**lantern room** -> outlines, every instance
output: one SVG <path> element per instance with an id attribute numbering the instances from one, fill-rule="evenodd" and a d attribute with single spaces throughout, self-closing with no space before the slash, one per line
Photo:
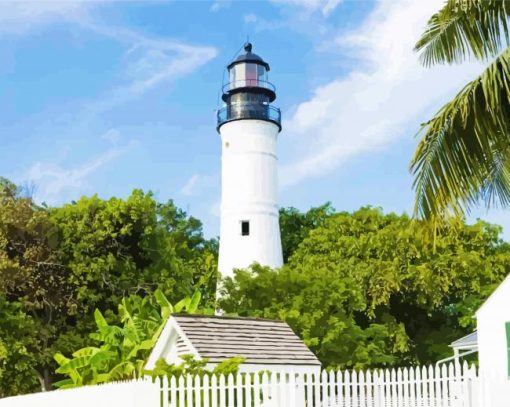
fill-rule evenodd
<path id="1" fill-rule="evenodd" d="M 223 87 L 223 100 L 227 101 L 232 94 L 245 90 L 249 87 L 253 92 L 258 90 L 263 94 L 267 94 L 269 103 L 276 99 L 275 88 L 268 80 L 268 72 L 270 69 L 269 64 L 256 54 L 252 52 L 252 43 L 246 43 L 244 47 L 245 54 L 240 55 L 228 65 L 227 70 L 228 68 L 229 83 Z"/>
<path id="2" fill-rule="evenodd" d="M 252 44 L 247 42 L 244 46 L 245 53 L 240 55 L 227 66 L 228 74 L 228 83 L 224 84 L 222 91 L 222 100 L 226 103 L 218 112 L 218 130 L 222 124 L 235 120 L 252 119 L 271 121 L 276 124 L 281 130 L 281 123 L 280 110 L 270 105 L 276 98 L 275 87 L 268 80 L 269 64 L 256 54 L 252 52 Z"/>

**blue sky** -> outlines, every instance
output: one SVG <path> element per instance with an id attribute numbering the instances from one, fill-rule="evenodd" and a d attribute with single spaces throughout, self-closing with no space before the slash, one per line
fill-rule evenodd
<path id="1" fill-rule="evenodd" d="M 279 144 L 281 205 L 304 209 L 330 201 L 338 210 L 353 210 L 365 205 L 381 206 L 386 211 L 411 212 L 413 197 L 408 166 L 417 139 L 413 138 L 420 124 L 467 81 L 484 68 L 475 64 L 427 69 L 420 67 L 412 48 L 430 15 L 441 6 L 442 1 L 399 0 L 361 1 L 343 0 L 199 1 L 106 1 L 12 2 L 0 0 L 0 174 L 17 182 L 35 185 L 35 199 L 56 205 L 96 192 L 102 197 L 127 196 L 134 187 L 153 191 L 161 201 L 171 198 L 191 214 L 202 219 L 207 236 L 216 236 L 219 228 L 220 170 L 220 141 L 215 129 L 215 109 L 225 67 L 249 36 L 255 51 L 271 64 L 270 80 L 278 87 L 276 105 L 282 109 L 284 121 Z M 508 212 L 479 210 L 473 214 L 510 227 Z"/>

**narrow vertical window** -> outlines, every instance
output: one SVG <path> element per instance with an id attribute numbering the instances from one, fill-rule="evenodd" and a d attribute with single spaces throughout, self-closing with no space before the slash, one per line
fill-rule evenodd
<path id="1" fill-rule="evenodd" d="M 241 235 L 244 236 L 249 236 L 250 232 L 250 225 L 249 221 L 241 221 Z"/>
<path id="2" fill-rule="evenodd" d="M 510 322 L 506 322 L 505 327 L 506 327 L 506 331 L 507 349 L 507 373 L 509 378 L 510 376 Z"/>

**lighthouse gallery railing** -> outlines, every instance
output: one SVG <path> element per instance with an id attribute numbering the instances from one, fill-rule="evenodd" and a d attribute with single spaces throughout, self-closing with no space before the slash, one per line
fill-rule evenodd
<path id="1" fill-rule="evenodd" d="M 225 106 L 218 110 L 217 115 L 217 126 L 219 127 L 223 124 L 230 121 L 246 119 L 259 119 L 273 122 L 281 128 L 281 114 L 280 109 L 277 108 L 268 104 L 258 103 L 241 103 L 237 104 L 232 104 Z"/>

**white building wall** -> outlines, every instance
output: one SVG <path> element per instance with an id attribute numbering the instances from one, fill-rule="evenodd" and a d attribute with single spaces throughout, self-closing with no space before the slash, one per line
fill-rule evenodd
<path id="1" fill-rule="evenodd" d="M 0 407 L 109 407 L 156 407 L 160 406 L 160 392 L 159 385 L 148 380 L 141 380 L 139 381 L 131 381 L 92 386 L 87 386 L 73 389 L 57 390 L 1 399 L 0 402 Z"/>
<path id="2" fill-rule="evenodd" d="M 488 373 L 495 373 L 504 377 L 508 377 L 508 354 L 505 324 L 510 321 L 510 277 L 507 277 L 505 281 L 502 283 L 477 312 L 476 316 L 477 320 L 478 346 L 480 369 Z"/>
<path id="3" fill-rule="evenodd" d="M 219 269 L 223 276 L 232 276 L 233 268 L 246 268 L 255 262 L 275 268 L 280 267 L 283 263 L 278 210 L 277 141 L 279 129 L 276 124 L 261 120 L 238 120 L 221 125 L 220 131 L 222 143 L 222 189 L 219 264 Z M 250 221 L 250 236 L 241 236 L 241 221 Z"/>

